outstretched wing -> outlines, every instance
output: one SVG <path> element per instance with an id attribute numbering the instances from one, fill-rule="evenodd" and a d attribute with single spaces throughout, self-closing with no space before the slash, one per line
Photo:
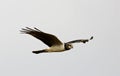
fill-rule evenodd
<path id="1" fill-rule="evenodd" d="M 90 39 L 80 39 L 67 42 L 68 43 L 80 43 L 80 42 L 84 43 L 88 42 L 88 41 L 93 39 L 93 35 Z"/>
<path id="2" fill-rule="evenodd" d="M 24 28 L 22 28 L 21 32 L 27 34 L 31 35 L 36 38 L 40 40 L 50 47 L 54 45 L 61 45 L 62 43 L 56 36 L 46 33 L 43 32 L 36 28 L 32 29 L 28 27 Z"/>

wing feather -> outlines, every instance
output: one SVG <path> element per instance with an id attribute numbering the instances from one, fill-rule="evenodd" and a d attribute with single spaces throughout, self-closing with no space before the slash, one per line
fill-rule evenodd
<path id="1" fill-rule="evenodd" d="M 80 42 L 84 43 L 88 42 L 88 41 L 93 39 L 93 35 L 90 39 L 80 39 L 67 42 L 68 43 L 80 43 Z"/>
<path id="2" fill-rule="evenodd" d="M 21 32 L 27 34 L 31 35 L 36 38 L 40 40 L 50 47 L 54 45 L 61 45 L 62 43 L 57 37 L 51 34 L 45 33 L 34 27 L 34 29 L 32 29 L 28 27 L 24 28 L 22 28 Z"/>

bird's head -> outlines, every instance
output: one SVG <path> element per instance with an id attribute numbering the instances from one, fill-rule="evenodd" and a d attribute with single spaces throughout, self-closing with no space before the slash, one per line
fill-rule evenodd
<path id="1" fill-rule="evenodd" d="M 73 48 L 73 45 L 69 43 L 65 43 L 65 50 L 69 50 Z"/>

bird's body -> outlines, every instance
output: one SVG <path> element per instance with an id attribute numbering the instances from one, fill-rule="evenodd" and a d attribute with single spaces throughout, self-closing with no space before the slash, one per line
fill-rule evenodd
<path id="1" fill-rule="evenodd" d="M 50 48 L 46 49 L 48 52 L 61 52 L 65 50 L 64 47 L 63 43 L 62 45 L 51 46 Z"/>
<path id="2" fill-rule="evenodd" d="M 25 30 L 24 28 L 20 31 L 23 33 L 31 35 L 45 43 L 45 44 L 49 46 L 49 48 L 41 50 L 33 51 L 33 53 L 37 54 L 42 53 L 57 52 L 61 52 L 72 49 L 73 47 L 72 43 L 76 43 L 80 42 L 85 43 L 94 38 L 92 37 L 89 39 L 82 39 L 71 41 L 64 43 L 59 40 L 56 36 L 51 34 L 45 33 L 36 28 L 32 29 L 28 27 L 27 26 Z"/>

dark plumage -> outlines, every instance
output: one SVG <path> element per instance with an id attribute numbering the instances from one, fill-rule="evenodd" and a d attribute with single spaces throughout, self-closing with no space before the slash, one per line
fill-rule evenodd
<path id="1" fill-rule="evenodd" d="M 84 43 L 88 42 L 88 41 L 93 39 L 93 37 L 92 37 L 89 39 L 82 39 L 71 41 L 70 41 L 66 43 L 61 42 L 55 35 L 50 34 L 43 32 L 36 28 L 32 29 L 28 27 L 24 28 L 22 28 L 21 32 L 25 34 L 28 34 L 40 40 L 45 43 L 45 44 L 49 46 L 49 47 L 50 48 L 41 50 L 35 51 L 32 52 L 36 54 L 48 52 L 60 52 L 64 51 L 69 50 L 72 48 L 73 48 L 72 43 L 76 43 L 80 42 Z"/>

